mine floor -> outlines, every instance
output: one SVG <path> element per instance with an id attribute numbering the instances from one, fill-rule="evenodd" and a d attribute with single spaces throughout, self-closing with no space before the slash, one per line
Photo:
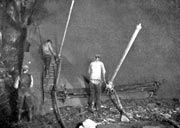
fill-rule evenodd
<path id="1" fill-rule="evenodd" d="M 77 124 L 80 122 L 84 121 L 86 119 L 90 119 L 101 124 L 96 127 L 101 128 L 173 128 L 180 127 L 180 100 L 178 99 L 163 99 L 147 98 L 145 99 L 123 99 L 122 102 L 123 105 L 130 118 L 130 122 L 121 122 L 119 118 L 119 113 L 115 108 L 111 102 L 111 101 L 107 100 L 102 103 L 103 106 L 99 115 L 97 112 L 91 113 L 93 112 L 88 111 L 87 107 L 76 107 L 68 106 L 60 108 L 62 116 L 67 128 L 76 128 Z M 14 128 L 55 128 L 59 127 L 59 126 L 53 112 L 51 112 L 47 114 L 42 116 L 36 116 L 34 117 L 32 122 L 28 122 L 24 119 L 21 123 L 13 123 L 12 126 Z M 176 126 L 171 122 L 174 122 L 178 125 Z"/>

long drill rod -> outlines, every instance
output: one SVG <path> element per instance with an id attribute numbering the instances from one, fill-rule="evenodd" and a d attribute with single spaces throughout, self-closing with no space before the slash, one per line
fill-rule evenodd
<path id="1" fill-rule="evenodd" d="M 141 24 L 138 24 L 136 27 L 136 29 L 131 38 L 128 44 L 126 50 L 125 48 L 125 52 L 124 52 L 122 57 L 113 75 L 110 81 L 112 84 L 117 74 L 120 69 L 120 68 L 126 57 L 129 51 L 137 36 L 142 27 Z"/>
<path id="2" fill-rule="evenodd" d="M 72 1 L 69 13 L 68 18 L 66 24 L 66 25 L 63 37 L 59 51 L 58 56 L 60 59 L 60 63 L 58 65 L 58 69 L 56 83 L 57 85 L 59 81 L 59 77 L 61 72 L 61 68 L 62 60 L 61 61 L 62 52 L 63 48 L 66 35 L 67 31 L 67 30 L 71 16 L 72 11 L 74 4 L 74 0 L 72 0 Z"/>
<path id="3" fill-rule="evenodd" d="M 54 87 L 53 95 L 54 101 L 54 109 L 56 114 L 58 114 L 58 121 L 60 125 L 62 128 L 66 128 L 67 127 L 62 119 L 62 116 L 58 107 L 57 102 L 57 96 L 56 91 L 57 85 L 59 81 L 59 78 L 61 74 L 61 68 L 62 62 L 61 55 L 62 57 L 61 53 L 62 55 L 62 50 L 64 43 L 67 31 L 67 30 L 69 23 L 73 7 L 74 3 L 74 0 L 72 0 L 72 1 L 68 17 L 66 24 L 66 25 L 63 37 L 59 51 L 58 56 L 60 59 L 60 61 L 58 62 L 56 62 L 57 70 L 55 74 Z"/>
<path id="4" fill-rule="evenodd" d="M 72 1 L 69 13 L 68 18 L 66 24 L 65 30 L 63 36 L 62 42 L 59 50 L 58 56 L 61 57 L 62 51 L 62 50 L 64 43 L 67 31 L 67 30 L 71 16 L 72 11 L 74 4 L 74 0 L 72 0 Z"/>

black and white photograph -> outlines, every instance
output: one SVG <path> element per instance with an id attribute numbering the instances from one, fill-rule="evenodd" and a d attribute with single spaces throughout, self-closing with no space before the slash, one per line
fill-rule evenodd
<path id="1" fill-rule="evenodd" d="M 0 128 L 180 128 L 180 0 L 0 0 Z"/>

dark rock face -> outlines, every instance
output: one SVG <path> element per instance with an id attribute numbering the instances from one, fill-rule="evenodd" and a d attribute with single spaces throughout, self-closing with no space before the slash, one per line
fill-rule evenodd
<path id="1" fill-rule="evenodd" d="M 119 72 L 115 80 L 114 84 L 118 86 L 120 84 L 127 84 L 154 81 L 159 81 L 163 83 L 158 94 L 159 97 L 180 97 L 179 74 L 179 56 L 179 35 L 180 31 L 179 14 L 179 4 L 177 0 L 163 0 L 159 1 L 151 0 L 135 0 L 131 1 L 123 0 L 113 0 L 109 1 L 105 0 L 76 0 L 73 10 L 63 49 L 63 56 L 62 73 L 59 85 L 65 85 L 69 88 L 75 88 L 87 86 L 83 78 L 87 78 L 87 70 L 90 62 L 96 53 L 100 54 L 107 70 L 107 80 L 110 79 L 138 23 L 142 23 L 142 28 Z M 7 67 L 15 67 L 16 69 L 20 69 L 22 63 L 24 47 L 28 49 L 23 62 L 25 64 L 29 64 L 31 72 L 34 78 L 33 98 L 35 106 L 38 112 L 36 114 L 41 111 L 40 105 L 41 101 L 41 78 L 42 66 L 41 57 L 38 51 L 41 43 L 48 39 L 52 39 L 54 49 L 58 51 L 62 39 L 71 1 L 63 0 L 60 1 L 56 0 L 41 0 L 40 5 L 44 7 L 35 10 L 34 24 L 31 24 L 33 21 L 29 20 L 25 23 L 27 27 L 21 26 L 13 26 L 7 17 L 2 24 L 2 17 L 0 17 L 0 32 L 2 32 L 2 40 L 0 36 L 1 55 L 3 49 L 4 62 Z M 12 15 L 12 20 L 16 19 L 11 12 L 6 12 Z M 2 12 L 0 9 L 0 16 L 3 16 Z M 9 107 L 7 113 L 4 115 L 9 115 Z M 23 23 L 26 21 L 26 17 L 24 17 Z M 27 13 L 31 12 L 28 7 Z M 39 9 L 41 13 L 36 13 Z M 31 60 L 31 64 L 27 63 Z"/>
<path id="2" fill-rule="evenodd" d="M 23 63 L 24 57 L 24 52 L 25 52 L 29 50 L 29 46 L 30 44 L 26 41 L 27 35 L 27 29 L 32 23 L 32 15 L 35 17 L 32 10 L 36 11 L 36 15 L 40 14 L 38 13 L 37 13 L 39 9 L 41 9 L 38 2 L 44 3 L 42 1 L 38 1 L 35 7 L 35 0 L 20 1 L 16 1 L 8 0 L 6 1 L 0 1 L 0 52 L 0 68 L 3 68 L 8 69 L 4 72 L 11 76 L 13 80 L 12 80 L 11 84 L 7 85 L 9 86 L 13 89 L 14 89 L 13 84 L 15 79 L 17 75 L 21 73 L 21 68 Z M 15 100 L 14 92 L 11 92 L 11 90 L 7 90 L 7 93 L 11 94 L 9 98 L 8 96 L 7 99 L 12 97 L 12 99 L 14 95 L 14 102 L 16 102 L 17 98 L 17 96 Z M 7 73 L 12 71 L 10 71 L 12 68 L 13 73 L 9 74 Z M 13 108 L 14 110 L 16 105 L 14 105 Z M 9 76 L 5 76 L 4 78 L 8 77 Z M 37 11 L 37 7 L 39 5 L 38 9 Z"/>
<path id="3" fill-rule="evenodd" d="M 117 0 L 108 1 L 104 0 L 77 0 L 75 2 L 63 49 L 63 59 L 61 84 L 66 84 L 68 88 L 82 87 L 86 86 L 83 77 L 87 77 L 87 70 L 90 62 L 96 53 L 100 54 L 107 70 L 107 80 L 110 79 L 138 23 L 142 23 L 142 29 L 137 37 L 115 80 L 114 84 L 118 86 L 120 84 L 127 84 L 139 82 L 160 81 L 163 83 L 158 95 L 160 97 L 179 97 L 179 93 L 180 89 L 179 84 L 179 32 L 178 11 L 177 3 L 174 3 L 167 0 L 163 1 L 158 1 L 148 0 L 150 1 L 140 0 L 129 1 L 121 0 L 117 1 Z M 38 51 L 40 44 L 47 39 L 51 39 L 53 42 L 53 46 L 58 52 L 62 38 L 71 2 L 71 1 L 62 0 L 62 1 L 53 0 L 51 1 L 42 2 L 43 9 L 41 10 L 42 14 L 38 13 L 34 19 L 38 21 L 37 23 L 27 26 L 27 30 L 21 29 L 26 37 L 26 42 L 30 43 L 29 51 L 28 55 L 24 57 L 24 64 L 31 60 L 30 70 L 34 77 L 35 84 L 34 91 L 36 97 L 40 98 L 40 76 L 42 69 L 41 57 Z M 18 55 L 17 50 L 15 50 L 11 55 Z M 18 32 L 15 33 L 14 37 L 18 36 Z M 13 42 L 9 44 L 14 48 Z M 11 34 L 16 30 L 12 30 Z M 17 56 L 14 59 L 18 60 Z"/>
<path id="4" fill-rule="evenodd" d="M 63 73 L 65 83 L 72 87 L 76 87 L 83 86 L 81 78 L 83 76 L 87 76 L 87 70 L 89 62 L 91 61 L 96 53 L 100 53 L 107 69 L 107 79 L 110 79 L 138 23 L 142 23 L 142 29 L 136 39 L 116 78 L 114 83 L 117 85 L 122 84 L 151 81 L 155 80 L 163 82 L 162 87 L 159 92 L 159 97 L 179 97 L 179 93 L 180 89 L 179 84 L 179 40 L 179 26 L 177 9 L 175 9 L 175 3 L 168 1 L 143 1 L 137 0 L 133 1 L 117 0 L 108 1 L 104 0 L 76 0 L 74 6 L 66 37 L 63 51 L 63 55 L 65 59 L 62 70 L 62 75 Z M 64 1 L 47 1 L 44 5 L 51 15 L 50 15 L 39 24 L 41 40 L 52 39 L 54 47 L 57 51 L 59 50 L 57 46 L 59 46 L 61 42 L 71 2 L 63 0 Z M 38 32 L 35 32 L 33 27 L 28 30 L 28 40 L 32 45 L 32 51 L 36 51 L 38 46 L 39 39 Z M 30 53 L 37 62 L 40 58 L 36 57 L 35 52 Z"/>
<path id="5" fill-rule="evenodd" d="M 8 124 L 8 122 L 10 121 L 11 111 L 12 113 L 11 109 L 9 101 L 10 101 L 9 98 L 9 93 L 7 91 L 4 79 L 0 78 L 0 123 L 2 126 Z"/>

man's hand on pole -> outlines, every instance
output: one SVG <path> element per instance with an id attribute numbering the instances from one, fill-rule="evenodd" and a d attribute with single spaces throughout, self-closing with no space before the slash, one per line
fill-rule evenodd
<path id="1" fill-rule="evenodd" d="M 110 81 L 106 84 L 106 88 L 110 90 L 112 90 L 114 86 L 112 82 Z"/>
<path id="2" fill-rule="evenodd" d="M 103 80 L 106 84 L 106 81 L 105 76 Z"/>
<path id="3" fill-rule="evenodd" d="M 56 55 L 54 57 L 55 62 L 58 63 L 59 63 L 59 62 L 61 58 L 60 56 Z"/>

